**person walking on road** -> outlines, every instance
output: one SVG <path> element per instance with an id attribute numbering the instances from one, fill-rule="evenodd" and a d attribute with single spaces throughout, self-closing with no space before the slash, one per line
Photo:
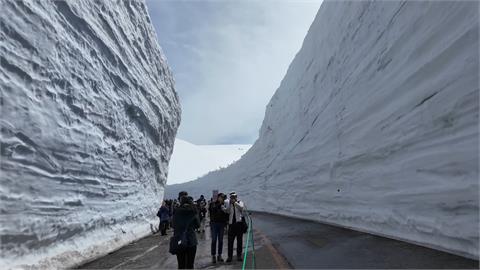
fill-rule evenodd
<path id="1" fill-rule="evenodd" d="M 196 235 L 194 230 L 200 226 L 200 223 L 197 210 L 195 204 L 194 206 L 193 198 L 188 196 L 187 192 L 181 192 L 179 195 L 180 206 L 176 208 L 173 217 L 173 223 L 174 237 L 179 236 L 186 232 L 186 249 L 180 252 L 176 253 L 178 265 L 178 269 L 193 269 L 194 265 L 195 258 L 197 246 L 198 242 L 197 241 Z"/>
<path id="2" fill-rule="evenodd" d="M 228 221 L 228 210 L 224 203 L 224 197 L 222 193 L 217 195 L 217 200 L 210 203 L 209 208 L 210 219 L 211 233 L 211 247 L 212 263 L 220 262 L 224 261 L 222 257 L 224 231 L 225 225 Z M 218 242 L 218 257 L 216 257 L 217 251 L 217 240 Z"/>
<path id="3" fill-rule="evenodd" d="M 243 234 L 243 229 L 244 231 L 242 220 L 243 215 L 243 211 L 245 207 L 244 203 L 237 198 L 237 194 L 235 192 L 231 192 L 230 195 L 229 206 L 228 210 L 229 214 L 228 242 L 228 255 L 227 262 L 231 262 L 233 255 L 233 244 L 236 238 L 237 244 L 237 262 L 242 260 Z"/>
<path id="4" fill-rule="evenodd" d="M 200 232 L 204 233 L 205 231 L 205 221 L 207 209 L 206 199 L 205 201 L 204 195 L 201 195 L 199 199 L 196 202 L 199 213 L 200 223 L 200 227 L 198 230 L 198 232 Z"/>
<path id="5" fill-rule="evenodd" d="M 159 218 L 160 219 L 159 230 L 160 231 L 162 236 L 166 235 L 166 232 L 168 225 L 170 219 L 169 210 L 166 205 L 165 200 L 164 202 L 163 200 L 162 205 L 157 213 L 157 215 Z"/>

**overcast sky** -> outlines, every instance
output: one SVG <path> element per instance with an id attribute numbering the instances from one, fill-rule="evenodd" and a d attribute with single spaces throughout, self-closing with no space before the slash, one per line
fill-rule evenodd
<path id="1" fill-rule="evenodd" d="M 251 144 L 256 140 L 264 115 L 266 105 L 279 85 L 291 61 L 300 48 L 304 38 L 320 6 L 321 1 L 211 1 L 185 1 L 147 0 L 148 9 L 163 50 L 173 71 L 182 107 L 182 120 L 177 137 L 196 144 Z"/>

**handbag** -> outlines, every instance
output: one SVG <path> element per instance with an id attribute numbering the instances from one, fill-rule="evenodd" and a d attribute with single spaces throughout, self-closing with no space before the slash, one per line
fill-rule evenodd
<path id="1" fill-rule="evenodd" d="M 248 225 L 246 221 L 245 217 L 242 216 L 241 221 L 241 230 L 243 234 L 246 233 L 247 233 L 249 225 L 248 227 Z"/>
<path id="2" fill-rule="evenodd" d="M 187 249 L 188 245 L 188 241 L 187 232 L 190 224 L 193 220 L 196 217 L 194 216 L 192 220 L 188 222 L 187 226 L 186 226 L 184 231 L 178 235 L 175 235 L 170 238 L 169 248 L 169 252 L 173 255 L 184 252 Z"/>

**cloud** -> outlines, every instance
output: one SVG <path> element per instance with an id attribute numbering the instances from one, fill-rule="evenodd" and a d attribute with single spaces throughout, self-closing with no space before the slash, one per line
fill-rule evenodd
<path id="1" fill-rule="evenodd" d="M 148 8 L 161 45 L 173 70 L 182 106 L 182 120 L 178 137 L 197 144 L 242 143 L 253 143 L 256 138 L 264 116 L 265 107 L 278 86 L 294 56 L 298 51 L 320 5 L 319 1 L 156 1 L 147 1 Z"/>

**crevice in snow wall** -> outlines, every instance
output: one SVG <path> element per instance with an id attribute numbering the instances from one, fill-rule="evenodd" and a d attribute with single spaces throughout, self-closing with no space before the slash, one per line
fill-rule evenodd
<path id="1" fill-rule="evenodd" d="M 173 143 L 180 120 L 180 107 L 171 72 L 156 37 L 144 1 L 95 1 L 91 0 L 59 1 L 0 1 L 0 70 L 1 112 L 0 127 L 1 159 L 0 210 L 1 268 L 29 267 L 62 268 L 72 266 L 108 252 L 149 233 L 163 195 Z"/>
<path id="2" fill-rule="evenodd" d="M 302 47 L 291 64 L 281 84 L 268 105 L 258 140 L 242 159 L 225 169 L 211 173 L 195 181 L 167 187 L 167 196 L 174 198 L 179 190 L 186 190 L 195 195 L 202 193 L 210 196 L 212 188 L 227 192 L 235 190 L 251 209 L 316 220 L 412 242 L 472 258 L 478 259 L 479 241 L 479 1 L 324 1 L 305 39 Z"/>

